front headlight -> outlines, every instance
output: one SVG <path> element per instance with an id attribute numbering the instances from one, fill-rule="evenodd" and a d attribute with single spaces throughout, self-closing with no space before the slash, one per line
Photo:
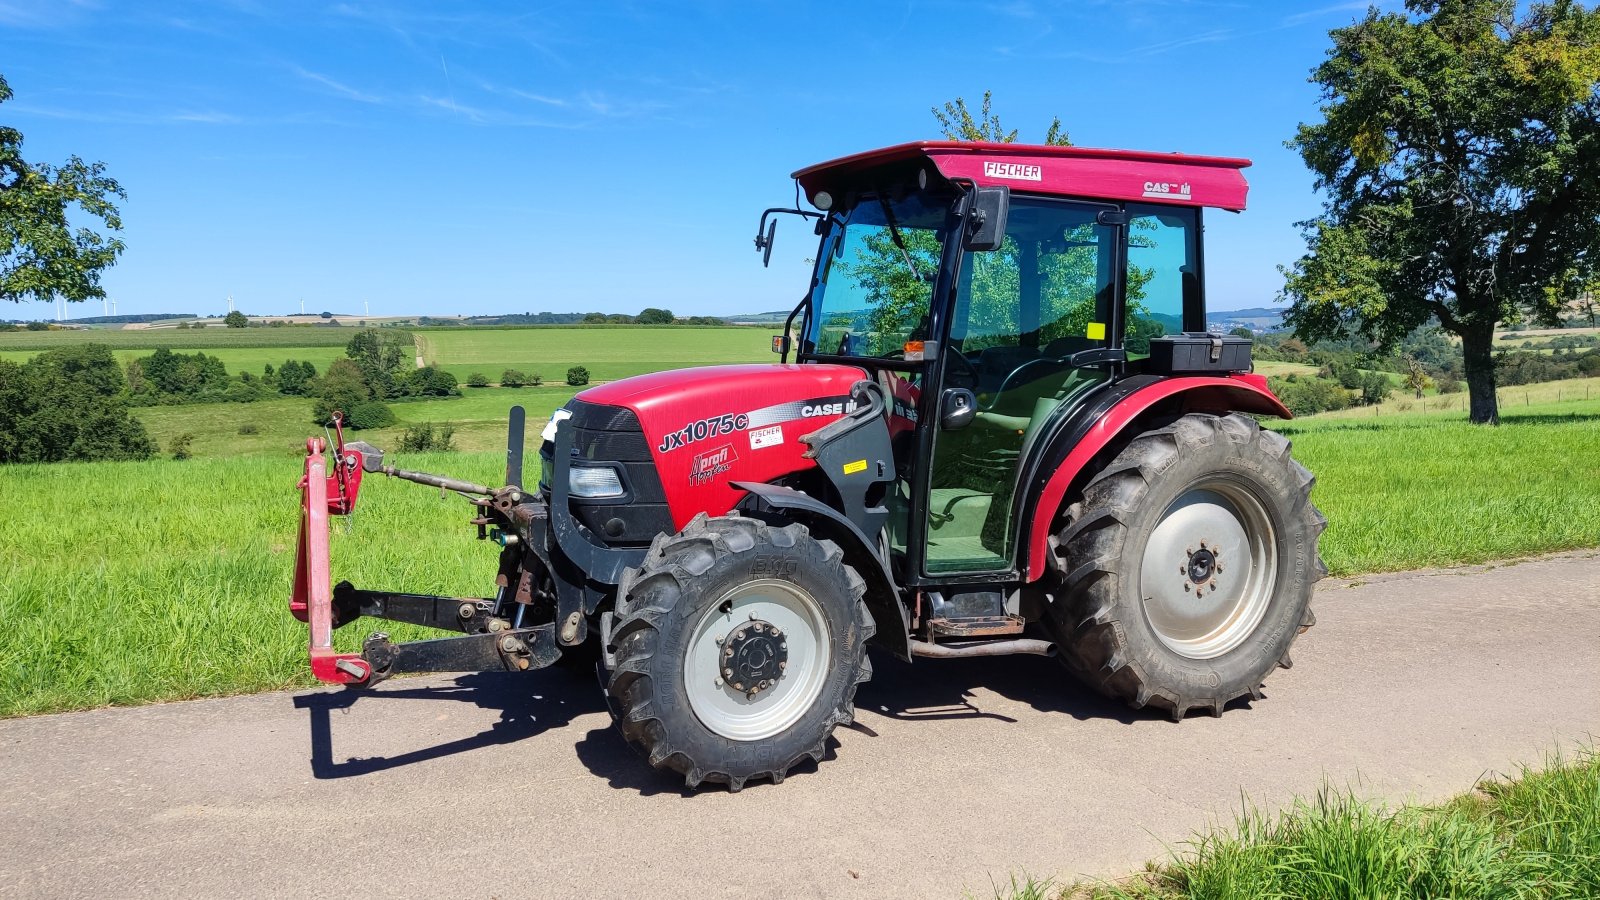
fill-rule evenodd
<path id="1" fill-rule="evenodd" d="M 592 499 L 620 497 L 626 494 L 619 474 L 616 469 L 608 466 L 582 466 L 574 465 L 569 468 L 569 490 L 573 497 Z"/>

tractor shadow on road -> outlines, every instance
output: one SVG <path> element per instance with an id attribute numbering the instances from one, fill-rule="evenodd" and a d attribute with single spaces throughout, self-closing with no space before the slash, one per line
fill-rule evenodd
<path id="1" fill-rule="evenodd" d="M 295 708 L 310 711 L 310 763 L 314 778 L 325 779 L 356 777 L 494 745 L 511 743 L 568 725 L 576 716 L 604 710 L 605 705 L 590 675 L 556 671 L 534 683 L 520 673 L 472 673 L 455 678 L 452 684 L 407 688 L 404 681 L 391 682 L 382 689 L 317 692 L 293 697 Z M 442 700 L 454 703 L 470 702 L 481 708 L 500 711 L 500 717 L 488 729 L 444 743 L 386 757 L 352 757 L 340 762 L 334 759 L 332 712 L 348 710 L 359 702 L 364 705 L 395 700 Z"/>
<path id="2" fill-rule="evenodd" d="M 856 700 L 858 715 L 855 731 L 872 734 L 859 713 L 909 721 L 981 718 L 1006 722 L 1017 722 L 1009 703 L 1005 712 L 984 708 L 983 700 L 974 690 L 982 689 L 1047 714 L 1067 714 L 1079 720 L 1110 720 L 1125 724 L 1162 717 L 1139 711 L 1101 697 L 1081 685 L 1056 660 L 1028 655 L 959 660 L 919 660 L 914 666 L 881 654 L 873 655 L 874 677 L 860 688 Z"/>
<path id="3" fill-rule="evenodd" d="M 407 687 L 405 681 L 390 682 L 381 689 L 365 691 L 325 691 L 294 696 L 294 707 L 307 710 L 310 718 L 310 765 L 315 779 L 357 777 L 500 744 L 512 743 L 568 727 L 580 716 L 605 711 L 605 700 L 590 674 L 553 671 L 534 682 L 521 673 L 482 673 L 463 675 L 449 683 Z M 1080 720 L 1111 720 L 1125 725 L 1165 717 L 1158 713 L 1135 711 L 1082 688 L 1056 661 L 1030 655 L 970 660 L 926 660 L 913 666 L 875 652 L 873 678 L 856 695 L 857 718 L 850 730 L 874 738 L 874 716 L 910 722 L 956 719 L 980 719 L 1017 723 L 1017 703 L 1047 715 L 1066 714 Z M 388 700 L 468 702 L 499 713 L 499 719 L 483 731 L 391 756 L 353 757 L 341 761 L 334 758 L 333 712 Z M 652 769 L 609 723 L 576 737 L 575 750 L 582 764 L 616 788 L 648 796 L 667 794 L 695 797 L 677 773 Z M 818 768 L 808 760 L 789 772 L 789 777 L 804 777 Z M 829 739 L 824 761 L 833 758 L 839 742 Z M 989 693 L 1011 702 L 995 703 Z"/>

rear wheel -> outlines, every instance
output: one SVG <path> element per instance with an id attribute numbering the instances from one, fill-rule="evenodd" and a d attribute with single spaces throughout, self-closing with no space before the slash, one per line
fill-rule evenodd
<path id="1" fill-rule="evenodd" d="M 1244 696 L 1259 697 L 1262 682 L 1275 666 L 1289 667 L 1291 642 L 1315 621 L 1309 607 L 1314 582 L 1326 572 L 1316 552 L 1316 540 L 1327 523 L 1308 498 L 1315 478 L 1290 456 L 1290 442 L 1244 416 L 1192 414 L 1136 438 L 1084 488 L 1082 499 L 1071 505 L 1055 545 L 1059 583 L 1049 620 L 1069 669 L 1092 688 L 1137 707 L 1156 706 L 1178 720 L 1195 707 L 1219 715 L 1229 701 Z"/>
<path id="2" fill-rule="evenodd" d="M 717 781 L 739 791 L 750 777 L 781 781 L 792 766 L 807 758 L 821 761 L 825 741 L 839 723 L 852 721 L 855 686 L 871 677 L 864 644 L 873 632 L 872 620 L 862 600 L 865 585 L 833 543 L 812 538 L 802 524 L 779 526 L 735 515 L 711 519 L 702 514 L 678 534 L 658 536 L 641 567 L 627 571 L 620 587 L 612 639 L 616 661 L 608 686 L 624 736 L 647 754 L 652 765 L 682 772 L 689 787 Z"/>

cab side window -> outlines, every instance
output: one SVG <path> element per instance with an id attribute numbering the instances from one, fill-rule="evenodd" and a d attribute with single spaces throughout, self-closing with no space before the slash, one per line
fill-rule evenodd
<path id="1" fill-rule="evenodd" d="M 1198 253 L 1199 214 L 1193 209 L 1129 204 L 1130 222 L 1128 234 L 1128 269 L 1126 277 L 1126 306 L 1124 346 L 1131 359 L 1148 357 L 1151 338 L 1182 332 L 1205 330 L 1203 292 Z"/>

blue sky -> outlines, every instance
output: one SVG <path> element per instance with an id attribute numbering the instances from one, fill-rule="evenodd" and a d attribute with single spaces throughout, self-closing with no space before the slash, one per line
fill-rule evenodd
<path id="1" fill-rule="evenodd" d="M 772 268 L 763 270 L 751 242 L 760 209 L 793 201 L 792 170 L 817 161 L 889 143 L 939 136 L 929 107 L 961 95 L 974 102 L 989 87 L 1002 120 L 1033 140 L 1059 115 L 1076 144 L 1251 157 L 1249 211 L 1210 214 L 1207 235 L 1210 307 L 1223 310 L 1272 302 L 1282 281 L 1276 269 L 1302 249 L 1294 223 L 1318 210 L 1309 174 L 1282 142 L 1315 113 L 1318 95 L 1306 76 L 1328 47 L 1327 32 L 1363 14 L 1365 2 L 1283 3 L 1181 0 L 793 3 L 310 3 L 234 0 L 188 3 L 0 0 L 0 69 L 15 92 L 0 119 L 24 132 L 28 158 L 55 163 L 72 153 L 104 161 L 126 189 L 126 254 L 104 280 L 122 312 L 221 312 L 229 295 L 251 315 L 326 310 L 389 314 L 588 310 L 627 312 L 660 305 L 688 315 L 787 309 L 800 297 L 815 239 L 794 220 L 781 223 Z M 48 317 L 47 304 L 0 311 L 0 316 Z M 100 314 L 97 303 L 74 305 L 73 315 Z"/>

